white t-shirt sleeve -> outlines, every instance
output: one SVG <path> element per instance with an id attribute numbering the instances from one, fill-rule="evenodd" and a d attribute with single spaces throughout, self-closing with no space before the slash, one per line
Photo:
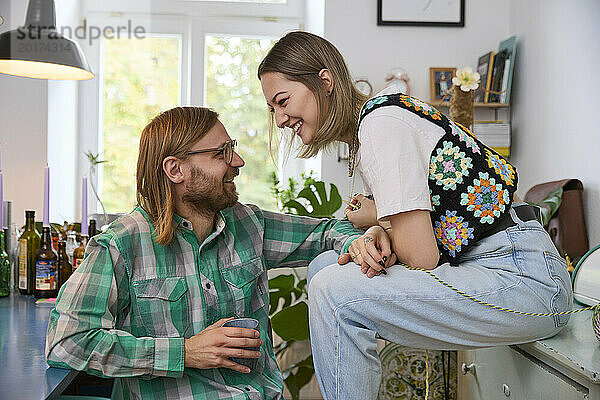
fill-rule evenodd
<path id="1" fill-rule="evenodd" d="M 430 196 L 428 182 L 430 156 L 435 146 L 444 133 L 443 129 L 411 112 L 394 106 L 379 108 L 363 119 L 359 130 L 360 152 L 360 171 L 363 179 L 372 192 L 376 202 L 378 220 L 398 213 L 414 210 L 431 210 Z"/>

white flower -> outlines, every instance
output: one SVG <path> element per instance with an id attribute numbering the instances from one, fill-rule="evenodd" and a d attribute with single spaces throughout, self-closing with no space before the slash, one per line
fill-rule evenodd
<path id="1" fill-rule="evenodd" d="M 462 69 L 457 71 L 456 76 L 452 80 L 453 85 L 460 86 L 462 91 L 467 92 L 471 90 L 475 90 L 479 87 L 480 79 L 480 74 L 476 72 L 473 72 L 472 67 L 467 66 Z"/>

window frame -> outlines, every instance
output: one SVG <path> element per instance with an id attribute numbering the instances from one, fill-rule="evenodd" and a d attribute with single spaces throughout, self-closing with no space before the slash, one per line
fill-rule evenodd
<path id="1" fill-rule="evenodd" d="M 85 155 L 89 150 L 95 154 L 103 154 L 103 117 L 104 87 L 103 83 L 104 75 L 103 67 L 104 55 L 104 39 L 97 39 L 93 41 L 80 42 L 91 66 L 96 75 L 95 79 L 83 83 L 80 87 L 80 121 L 79 160 L 81 167 L 78 172 L 78 181 L 87 174 L 89 163 Z M 86 25 L 91 26 L 118 26 L 127 25 L 128 20 L 135 21 L 135 26 L 143 26 L 147 36 L 171 36 L 176 35 L 181 37 L 180 87 L 178 105 L 190 103 L 190 53 L 191 43 L 190 36 L 191 28 L 189 18 L 185 18 L 170 16 L 147 16 L 119 14 L 93 13 L 86 18 Z M 102 187 L 103 165 L 99 163 L 95 176 L 89 178 L 96 187 L 98 194 L 102 199 Z M 102 211 L 98 201 L 93 201 L 89 206 L 90 213 Z M 122 210 L 119 212 L 126 212 L 129 210 Z"/>
<path id="2" fill-rule="evenodd" d="M 189 0 L 101 0 L 82 0 L 83 9 L 89 12 L 114 12 L 128 14 L 134 14 L 145 13 L 151 15 L 183 15 L 201 17 L 227 17 L 292 19 L 299 20 L 303 19 L 305 0 L 289 0 L 285 3 L 263 3 L 248 1 L 241 2 L 229 1 Z"/>
<path id="3" fill-rule="evenodd" d="M 127 25 L 128 20 L 134 21 L 134 26 L 144 26 L 148 35 L 171 35 L 176 34 L 181 36 L 180 105 L 192 104 L 202 106 L 206 104 L 205 97 L 206 77 L 205 40 L 208 35 L 227 36 L 237 36 L 254 38 L 271 37 L 280 37 L 289 31 L 302 28 L 303 0 L 288 0 L 288 4 L 268 4 L 196 1 L 173 1 L 153 0 L 150 8 L 147 1 L 130 1 L 104 0 L 100 8 L 95 0 L 84 0 L 85 23 L 89 26 L 116 26 Z M 77 181 L 87 174 L 89 163 L 85 154 L 89 151 L 103 156 L 103 77 L 103 38 L 91 42 L 82 39 L 80 43 L 97 78 L 81 83 L 79 90 L 79 151 Z M 94 177 L 87 177 L 97 188 L 98 194 L 102 199 L 102 183 L 103 169 L 100 163 Z M 89 205 L 89 213 L 102 212 L 99 202 L 92 200 Z M 298 169 L 302 169 L 302 160 L 289 159 L 288 165 L 300 163 Z M 187 15 L 173 15 L 171 14 L 186 11 Z M 170 15 L 155 13 L 170 10 Z M 142 14 L 136 11 L 145 10 L 152 13 Z M 121 11 L 106 11 L 112 7 Z M 238 15 L 231 12 L 234 7 Z M 280 164 L 279 175 L 283 174 Z"/>

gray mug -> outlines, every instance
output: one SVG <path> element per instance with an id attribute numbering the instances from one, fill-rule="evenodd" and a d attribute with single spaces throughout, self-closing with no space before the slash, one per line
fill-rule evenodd
<path id="1" fill-rule="evenodd" d="M 259 324 L 258 320 L 251 318 L 238 318 L 226 322 L 221 326 L 226 327 L 237 327 L 249 329 L 253 329 L 259 331 Z M 256 368 L 259 359 L 253 358 L 243 358 L 231 357 L 230 359 L 234 362 L 247 367 L 253 370 Z M 260 351 L 259 347 L 254 348 L 243 348 L 252 351 Z"/>

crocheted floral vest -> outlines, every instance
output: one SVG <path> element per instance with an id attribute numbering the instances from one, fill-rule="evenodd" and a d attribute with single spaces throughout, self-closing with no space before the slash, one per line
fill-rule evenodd
<path id="1" fill-rule="evenodd" d="M 431 152 L 428 183 L 432 208 L 431 217 L 435 235 L 439 249 L 452 263 L 480 239 L 490 232 L 509 210 L 517 184 L 517 176 L 516 169 L 497 153 L 475 138 L 470 131 L 461 125 L 450 120 L 436 109 L 417 99 L 400 93 L 375 97 L 366 103 L 361 112 L 359 123 L 371 112 L 381 107 L 390 106 L 397 106 L 407 110 L 441 127 L 446 132 Z"/>

